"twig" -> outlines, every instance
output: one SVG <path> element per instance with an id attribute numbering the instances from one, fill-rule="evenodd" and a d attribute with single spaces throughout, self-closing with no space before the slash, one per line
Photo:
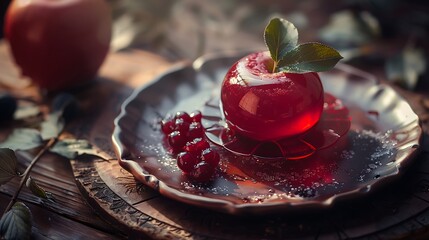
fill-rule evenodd
<path id="1" fill-rule="evenodd" d="M 10 201 L 3 214 L 3 215 L 7 213 L 11 208 L 16 201 L 17 198 L 22 188 L 26 182 L 29 176 L 32 169 L 44 153 L 48 150 L 56 143 L 58 139 L 56 138 L 51 138 L 48 142 L 38 153 L 33 159 L 30 164 L 26 169 L 20 182 L 19 186 L 17 190 Z"/>

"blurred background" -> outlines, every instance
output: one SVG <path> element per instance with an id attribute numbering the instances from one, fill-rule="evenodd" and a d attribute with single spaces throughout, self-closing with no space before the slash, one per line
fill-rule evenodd
<path id="1" fill-rule="evenodd" d="M 114 33 L 111 47 L 112 51 L 121 51 L 131 48 L 138 48 L 158 54 L 172 61 L 184 59 L 192 60 L 203 54 L 233 50 L 241 50 L 248 51 L 265 49 L 263 38 L 263 30 L 271 17 L 276 16 L 286 18 L 298 27 L 300 35 L 299 42 L 317 41 L 329 44 L 337 48 L 345 58 L 344 61 L 370 71 L 376 71 L 387 79 L 409 90 L 429 92 L 428 67 L 427 59 L 429 48 L 429 5 L 427 0 L 294 0 L 282 1 L 258 0 L 105 0 L 111 5 L 114 22 Z M 1 26 L 3 26 L 3 17 L 10 0 L 1 0 Z"/>

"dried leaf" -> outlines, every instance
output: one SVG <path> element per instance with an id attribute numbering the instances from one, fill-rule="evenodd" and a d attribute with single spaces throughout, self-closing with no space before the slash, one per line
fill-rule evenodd
<path id="1" fill-rule="evenodd" d="M 48 140 L 52 138 L 56 138 L 60 135 L 63 130 L 65 126 L 66 121 L 70 120 L 77 113 L 78 109 L 78 105 L 76 100 L 74 96 L 66 93 L 63 93 L 56 96 L 52 103 L 51 112 L 41 124 L 41 135 L 43 140 Z"/>
<path id="2" fill-rule="evenodd" d="M 322 28 L 319 34 L 322 40 L 337 47 L 342 48 L 355 47 L 369 42 L 375 38 L 380 34 L 380 29 L 378 21 L 371 15 L 367 12 L 356 14 L 348 10 L 340 11 L 332 15 L 330 22 L 326 26 Z"/>
<path id="3" fill-rule="evenodd" d="M 410 47 L 406 47 L 403 51 L 391 58 L 387 60 L 385 68 L 386 70 L 387 78 L 391 81 L 396 82 L 408 89 L 413 90 L 417 84 L 420 75 L 425 72 L 426 68 L 426 61 L 423 50 Z"/>
<path id="4" fill-rule="evenodd" d="M 17 128 L 10 134 L 4 142 L 0 143 L 0 147 L 3 148 L 9 148 L 13 150 L 27 150 L 35 148 L 41 146 L 43 143 L 43 139 L 42 139 L 39 131 L 34 129 L 28 128 Z"/>
<path id="5" fill-rule="evenodd" d="M 58 154 L 66 158 L 70 159 L 74 159 L 79 156 L 84 154 L 97 156 L 104 159 L 104 156 L 91 145 L 87 140 L 79 139 L 65 139 L 58 141 L 50 150 L 50 151 Z"/>
<path id="6" fill-rule="evenodd" d="M 60 112 L 53 112 L 47 116 L 47 119 L 41 123 L 41 136 L 43 140 L 48 140 L 52 138 L 57 138 L 60 134 L 64 128 L 65 124 L 64 120 L 62 117 Z"/>
<path id="7" fill-rule="evenodd" d="M 20 107 L 16 110 L 14 117 L 14 119 L 19 120 L 37 116 L 41 113 L 39 106 L 33 105 L 30 106 Z"/>
<path id="8" fill-rule="evenodd" d="M 30 210 L 25 204 L 20 202 L 16 202 L 11 209 L 11 210 L 4 214 L 0 221 L 0 229 L 1 239 L 30 239 L 31 234 L 32 222 L 32 215 Z"/>
<path id="9" fill-rule="evenodd" d="M 9 181 L 13 178 L 20 175 L 17 172 L 17 159 L 15 154 L 13 150 L 6 148 L 0 148 L 0 185 L 1 185 L 8 182 Z"/>
<path id="10" fill-rule="evenodd" d="M 51 110 L 52 113 L 58 113 L 58 115 L 62 116 L 66 122 L 76 115 L 78 111 L 78 103 L 76 99 L 73 95 L 66 93 L 62 93 L 58 95 L 57 95 L 53 101 L 52 103 Z"/>
<path id="11" fill-rule="evenodd" d="M 188 1 L 178 4 L 174 1 L 112 1 L 113 31 L 111 44 L 111 48 L 115 51 L 129 47 L 133 45 L 133 43 L 146 44 L 158 43 L 163 36 L 173 30 L 168 28 L 168 22 L 171 21 L 171 10 L 176 5 L 182 6 L 188 3 Z M 190 13 L 185 16 L 182 15 L 182 19 L 192 13 Z M 176 27 L 178 23 L 174 22 Z M 180 30 L 184 31 L 181 27 Z"/>
<path id="12" fill-rule="evenodd" d="M 47 192 L 37 184 L 35 180 L 30 177 L 29 177 L 26 182 L 26 185 L 34 195 L 40 198 L 48 200 L 53 200 L 53 197 L 51 193 Z"/>

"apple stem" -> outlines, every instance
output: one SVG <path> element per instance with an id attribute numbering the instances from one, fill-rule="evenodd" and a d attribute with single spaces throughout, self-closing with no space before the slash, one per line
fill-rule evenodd
<path id="1" fill-rule="evenodd" d="M 276 71 L 278 62 L 276 61 L 274 61 L 272 72 L 273 73 L 277 72 Z"/>

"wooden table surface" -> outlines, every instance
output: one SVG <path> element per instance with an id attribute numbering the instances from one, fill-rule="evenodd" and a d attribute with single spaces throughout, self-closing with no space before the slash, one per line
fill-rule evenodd
<path id="1" fill-rule="evenodd" d="M 19 200 L 25 202 L 33 212 L 33 238 L 38 239 L 110 239 L 125 238 L 127 233 L 119 231 L 117 226 L 102 219 L 85 201 L 77 186 L 70 162 L 59 156 L 49 153 L 44 155 L 33 170 L 32 176 L 45 190 L 54 194 L 56 202 L 52 203 L 42 202 L 25 188 L 19 196 Z M 113 128 L 113 120 L 119 112 L 120 105 L 124 99 L 130 95 L 133 89 L 168 68 L 172 64 L 157 55 L 137 50 L 131 50 L 109 55 L 100 72 L 100 76 L 95 82 L 81 90 L 74 92 L 83 107 L 79 120 L 72 123 L 66 130 L 67 134 L 72 134 L 77 138 L 93 138 L 97 145 L 114 159 L 110 138 Z M 6 43 L 2 41 L 0 45 L 0 77 L 3 84 L 0 88 L 11 92 L 16 96 L 26 97 L 30 96 L 35 99 L 41 99 L 41 95 L 36 88 L 18 81 L 19 74 L 13 63 Z M 0 211 L 3 212 L 18 184 L 20 179 L 16 179 L 0 187 Z M 28 165 L 35 153 L 20 151 L 18 155 L 22 170 Z M 98 132 L 90 132 L 95 121 L 102 124 Z M 8 131 L 11 126 L 1 125 L 2 139 Z M 74 128 L 74 126 L 84 126 L 84 128 Z M 95 134 L 93 137 L 88 134 Z"/>
<path id="2" fill-rule="evenodd" d="M 111 142 L 111 134 L 113 130 L 113 120 L 118 115 L 121 103 L 129 96 L 134 89 L 175 64 L 157 55 L 139 50 L 127 50 L 110 54 L 101 69 L 98 79 L 86 87 L 71 92 L 78 98 L 82 108 L 81 115 L 67 126 L 65 133 L 75 137 L 88 140 L 105 154 L 109 161 L 91 158 L 70 161 L 51 153 L 45 154 L 35 167 L 32 176 L 46 190 L 54 194 L 56 202 L 51 203 L 43 202 L 24 189 L 19 196 L 19 200 L 25 202 L 33 212 L 33 225 L 32 238 L 37 239 L 118 239 L 127 238 L 144 239 L 148 237 L 159 238 L 211 238 L 203 233 L 216 232 L 216 222 L 209 217 L 201 218 L 202 214 L 212 214 L 215 219 L 226 219 L 233 222 L 228 216 L 194 209 L 164 198 L 149 189 L 138 185 L 128 173 L 120 169 L 116 162 Z M 411 185 L 413 190 L 409 195 L 402 193 L 394 200 L 386 202 L 378 201 L 376 195 L 367 203 L 376 205 L 376 213 L 384 212 L 381 218 L 368 219 L 366 224 L 355 224 L 353 232 L 338 225 L 331 225 L 330 229 L 317 230 L 313 238 L 330 238 L 341 239 L 353 236 L 360 238 L 376 239 L 381 238 L 428 236 L 429 220 L 428 187 L 424 184 L 429 181 L 427 166 L 429 155 L 424 151 L 419 157 L 419 166 L 414 168 L 417 178 L 406 175 L 412 179 L 398 184 L 398 189 L 406 189 Z M 18 72 L 13 64 L 5 42 L 0 42 L 0 78 L 4 88 L 18 96 L 30 96 L 36 99 L 42 99 L 41 94 L 35 87 L 25 85 L 17 82 Z M 268 239 L 288 237 L 285 233 L 294 232 L 293 237 L 299 237 L 306 225 L 289 219 L 283 220 L 264 219 L 260 237 Z M 421 116 L 424 129 L 428 133 L 429 108 L 425 104 L 428 100 L 428 96 L 396 89 L 407 98 L 415 111 Z M 0 187 L 0 211 L 3 211 L 19 182 L 15 180 Z M 185 219 L 170 215 L 169 210 L 161 207 L 167 205 L 181 207 L 187 211 L 195 210 L 201 216 L 197 217 L 188 212 Z M 20 151 L 18 155 L 21 167 L 28 165 L 35 153 L 34 151 Z M 135 208 L 125 207 L 135 196 L 146 200 L 134 203 Z M 11 126 L 1 126 L 0 130 L 2 138 L 7 134 Z M 391 188 L 386 190 L 389 196 L 395 196 L 395 190 Z M 226 238 L 237 236 L 225 234 L 211 236 Z M 417 209 L 413 204 L 419 205 L 418 209 L 409 216 L 409 209 Z M 133 218 L 137 212 L 139 216 L 140 222 Z M 270 221 L 274 221 L 273 225 L 276 229 L 269 227 Z M 199 224 L 193 222 L 192 217 L 199 220 Z M 205 223 L 206 229 L 198 229 Z M 369 233 L 360 235 L 359 230 Z M 361 223 L 366 220 L 361 215 Z M 244 220 L 237 217 L 236 221 Z M 414 192 L 418 188 L 420 193 Z M 186 224 L 179 222 L 186 220 Z"/>

